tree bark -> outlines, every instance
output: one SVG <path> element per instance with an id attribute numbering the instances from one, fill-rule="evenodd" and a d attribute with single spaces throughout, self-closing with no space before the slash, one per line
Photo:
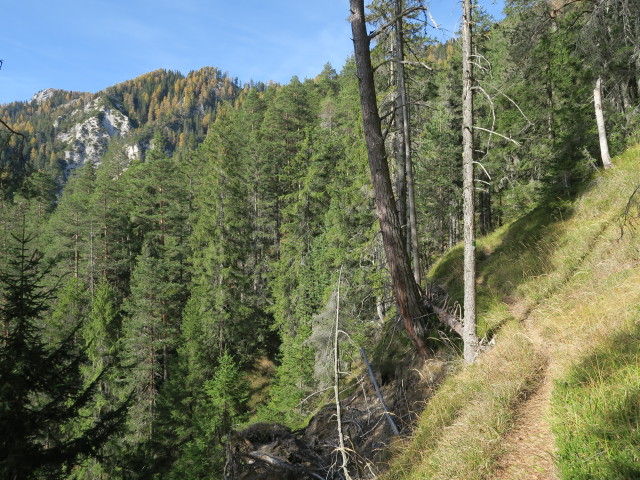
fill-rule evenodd
<path id="1" fill-rule="evenodd" d="M 598 77 L 594 91 L 594 98 L 595 112 L 599 138 L 602 163 L 605 169 L 609 169 L 613 166 L 611 162 L 609 151 L 604 118 L 602 107 L 602 91 L 601 84 L 602 82 L 601 77 Z"/>
<path id="2" fill-rule="evenodd" d="M 463 0 L 462 46 L 463 82 L 462 104 L 463 168 L 463 206 L 464 240 L 464 319 L 463 328 L 464 360 L 468 363 L 473 362 L 476 356 L 478 344 L 476 329 L 476 298 L 475 279 L 476 275 L 475 250 L 475 222 L 474 189 L 473 138 L 473 108 L 472 81 L 473 75 L 471 57 L 471 0 Z"/>
<path id="3" fill-rule="evenodd" d="M 422 299 L 418 285 L 414 279 L 408 255 L 404 245 L 404 238 L 399 220 L 392 188 L 376 98 L 370 52 L 370 40 L 366 28 L 364 0 L 350 0 L 351 15 L 350 19 L 352 30 L 357 75 L 358 79 L 364 129 L 377 213 L 387 260 L 390 271 L 395 299 L 406 330 L 420 356 L 424 359 L 434 352 L 425 340 L 425 327 L 431 312 Z"/>

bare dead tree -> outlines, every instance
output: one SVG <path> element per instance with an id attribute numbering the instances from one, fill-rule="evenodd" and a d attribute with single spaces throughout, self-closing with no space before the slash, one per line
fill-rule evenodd
<path id="1" fill-rule="evenodd" d="M 334 364 L 334 396 L 336 407 L 337 430 L 339 446 L 338 449 L 341 455 L 342 461 L 340 468 L 344 475 L 346 480 L 351 480 L 348 469 L 348 458 L 345 446 L 342 425 L 341 402 L 340 404 L 339 389 L 340 374 L 339 365 L 339 335 L 340 331 L 339 327 L 340 305 L 340 291 L 342 275 L 342 268 L 341 266 L 338 279 L 334 331 L 334 346 L 333 350 Z"/>
<path id="2" fill-rule="evenodd" d="M 473 137 L 473 91 L 472 87 L 473 77 L 471 23 L 471 0 L 463 0 L 462 47 L 462 70 L 463 80 L 462 103 L 463 170 L 463 208 L 464 242 L 464 311 L 463 331 L 464 358 L 467 363 L 473 362 L 477 354 L 478 342 L 476 331 L 476 294 L 475 223 L 474 180 Z"/>
<path id="3" fill-rule="evenodd" d="M 604 118 L 602 104 L 602 78 L 598 77 L 593 93 L 594 99 L 595 114 L 596 118 L 602 163 L 605 169 L 609 169 L 613 167 L 610 156 Z"/>

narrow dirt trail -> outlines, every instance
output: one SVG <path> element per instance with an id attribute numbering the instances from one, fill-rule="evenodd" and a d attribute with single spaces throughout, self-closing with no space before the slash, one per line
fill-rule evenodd
<path id="1" fill-rule="evenodd" d="M 539 384 L 535 390 L 531 392 L 517 409 L 514 427 L 504 439 L 503 444 L 505 449 L 503 455 L 498 459 L 493 480 L 558 480 L 558 475 L 555 463 L 555 439 L 549 422 L 550 414 L 550 402 L 553 385 L 552 372 L 552 358 L 546 341 L 538 332 L 534 323 L 527 319 L 522 322 L 527 335 L 534 344 L 537 350 L 548 359 Z"/>
<path id="2" fill-rule="evenodd" d="M 518 410 L 515 426 L 504 440 L 505 452 L 499 460 L 494 478 L 498 480 L 554 480 L 558 478 L 555 466 L 554 456 L 555 442 L 551 428 L 547 420 L 552 386 L 552 381 L 545 372 L 545 377 L 537 390 L 528 397 Z"/>

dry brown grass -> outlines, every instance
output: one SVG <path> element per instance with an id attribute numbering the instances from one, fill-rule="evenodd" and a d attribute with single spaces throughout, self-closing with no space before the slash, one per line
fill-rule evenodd
<path id="1" fill-rule="evenodd" d="M 489 471 L 500 452 L 500 438 L 509 425 L 513 412 L 513 405 L 535 385 L 542 369 L 543 360 L 533 349 L 530 341 L 523 333 L 521 326 L 515 322 L 511 322 L 503 327 L 500 336 L 503 340 L 474 365 L 462 369 L 447 380 L 427 405 L 415 432 L 411 439 L 396 446 L 397 450 L 402 452 L 394 461 L 386 479 L 405 478 L 480 479 Z"/>

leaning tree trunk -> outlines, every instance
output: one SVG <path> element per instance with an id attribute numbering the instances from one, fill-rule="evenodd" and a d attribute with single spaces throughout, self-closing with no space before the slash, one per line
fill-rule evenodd
<path id="1" fill-rule="evenodd" d="M 595 112 L 599 138 L 601 155 L 601 158 L 605 169 L 609 169 L 613 166 L 611 162 L 609 151 L 604 118 L 602 107 L 602 89 L 601 84 L 602 82 L 601 77 L 598 77 L 594 91 L 594 98 Z"/>
<path id="2" fill-rule="evenodd" d="M 351 23 L 365 137 L 374 192 L 377 216 L 379 221 L 387 261 L 390 271 L 395 299 L 406 330 L 420 356 L 424 358 L 433 353 L 425 338 L 425 326 L 431 312 L 421 298 L 419 287 L 413 276 L 410 261 L 406 250 L 394 199 L 375 92 L 373 72 L 370 55 L 370 40 L 366 28 L 364 0 L 350 0 Z"/>
<path id="3" fill-rule="evenodd" d="M 463 77 L 462 109 L 463 163 L 463 212 L 464 234 L 464 315 L 463 330 L 464 358 L 466 362 L 472 363 L 477 353 L 478 341 L 476 331 L 476 299 L 475 278 L 476 274 L 475 251 L 475 229 L 473 144 L 473 110 L 471 46 L 471 0 L 463 0 L 462 49 Z"/>

